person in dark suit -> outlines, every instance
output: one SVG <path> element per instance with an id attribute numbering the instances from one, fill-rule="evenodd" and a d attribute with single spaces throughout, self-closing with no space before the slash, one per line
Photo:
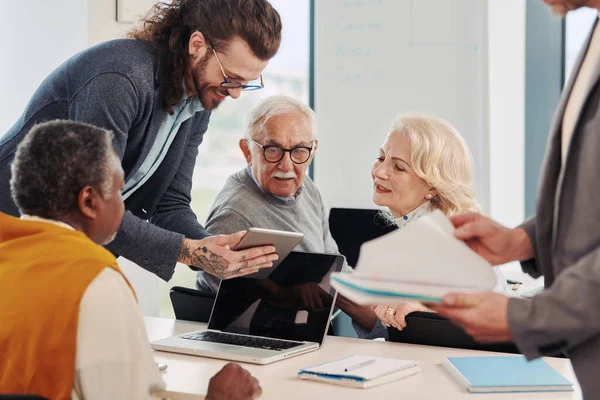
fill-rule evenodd
<path id="1" fill-rule="evenodd" d="M 544 276 L 546 289 L 531 299 L 509 298 L 499 294 L 489 293 L 448 295 L 441 306 L 431 306 L 439 313 L 454 320 L 476 339 L 483 342 L 514 341 L 521 352 L 529 359 L 562 353 L 569 357 L 586 399 L 600 398 L 600 382 L 597 378 L 597 369 L 600 362 L 600 231 L 600 186 L 597 181 L 600 168 L 600 84 L 600 25 L 597 20 L 563 93 L 555 115 L 539 188 L 536 215 L 519 227 L 510 230 L 480 215 L 470 214 L 455 216 L 452 220 L 456 228 L 455 235 L 494 265 L 516 260 L 521 261 L 524 271 L 535 277 Z M 600 0 L 544 0 L 559 14 L 584 6 L 600 9 Z"/>
<path id="2" fill-rule="evenodd" d="M 125 257 L 165 280 L 171 279 L 177 261 L 198 267 L 221 278 L 236 276 L 270 265 L 276 257 L 271 246 L 236 252 L 231 250 L 245 233 L 209 237 L 190 208 L 192 177 L 199 146 L 207 129 L 211 112 L 227 97 L 238 98 L 244 89 L 263 88 L 262 71 L 278 50 L 281 38 L 281 18 L 267 0 L 175 0 L 156 4 L 143 24 L 129 34 L 130 38 L 105 42 L 75 55 L 56 69 L 42 82 L 19 119 L 0 139 L 0 211 L 17 216 L 18 210 L 10 195 L 10 166 L 19 143 L 35 124 L 48 120 L 67 119 L 83 122 L 112 131 L 114 135 L 113 146 L 119 157 L 125 174 L 124 196 L 126 211 L 116 238 L 107 248 L 115 254 Z"/>

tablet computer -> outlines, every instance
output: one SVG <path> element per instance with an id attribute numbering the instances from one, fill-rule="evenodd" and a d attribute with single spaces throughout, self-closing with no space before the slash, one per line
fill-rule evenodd
<path id="1" fill-rule="evenodd" d="M 270 245 L 274 246 L 279 257 L 278 260 L 274 261 L 272 267 L 268 268 L 264 268 L 251 275 L 251 277 L 260 278 L 266 278 L 272 271 L 276 267 L 280 264 L 304 237 L 302 233 L 259 228 L 252 227 L 248 229 L 246 234 L 237 245 L 232 249 L 237 251 L 259 246 Z"/>

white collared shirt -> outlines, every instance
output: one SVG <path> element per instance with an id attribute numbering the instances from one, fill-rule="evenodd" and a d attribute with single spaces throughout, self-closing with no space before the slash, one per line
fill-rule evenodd
<path id="1" fill-rule="evenodd" d="M 399 229 L 403 228 L 405 226 L 412 221 L 417 219 L 431 212 L 432 210 L 432 205 L 430 201 L 426 201 L 415 209 L 404 215 L 396 218 L 394 220 Z"/>
<path id="2" fill-rule="evenodd" d="M 600 23 L 596 23 L 588 49 L 583 62 L 576 76 L 571 92 L 567 101 L 562 121 L 561 144 L 561 156 L 562 164 L 565 163 L 571 139 L 575 129 L 582 108 L 586 100 L 586 95 L 589 89 L 596 70 L 600 64 Z"/>

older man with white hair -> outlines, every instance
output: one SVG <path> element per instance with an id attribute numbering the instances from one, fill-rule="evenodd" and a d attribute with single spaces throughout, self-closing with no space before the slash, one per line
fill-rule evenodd
<path id="1" fill-rule="evenodd" d="M 277 95 L 265 99 L 251 110 L 248 117 L 246 136 L 240 140 L 239 145 L 248 164 L 245 168 L 230 176 L 215 201 L 209 213 L 206 224 L 207 230 L 214 234 L 225 234 L 255 227 L 300 232 L 304 234 L 303 241 L 294 249 L 300 251 L 338 254 L 338 248 L 329 230 L 328 218 L 319 190 L 306 173 L 318 146 L 316 135 L 314 112 L 304 104 L 288 96 Z M 338 296 L 338 306 L 352 317 L 359 336 L 382 336 L 384 332 L 375 332 L 383 329 L 373 312 L 367 307 L 358 306 Z M 198 275 L 198 287 L 205 290 L 216 291 L 220 279 L 200 271 Z"/>

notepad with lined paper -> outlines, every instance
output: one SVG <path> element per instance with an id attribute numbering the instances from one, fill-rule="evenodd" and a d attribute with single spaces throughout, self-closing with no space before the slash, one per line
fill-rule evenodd
<path id="1" fill-rule="evenodd" d="M 573 391 L 573 384 L 555 370 L 542 359 L 528 361 L 522 356 L 490 356 L 488 357 L 449 357 L 443 360 L 443 366 L 456 380 L 470 392 L 475 393 L 510 392 L 544 392 Z"/>
<path id="2" fill-rule="evenodd" d="M 358 388 L 367 388 L 398 380 L 417 373 L 421 371 L 417 361 L 375 357 L 360 355 L 352 356 L 326 363 L 302 369 L 298 372 L 298 376 L 302 379 L 314 380 L 339 385 Z"/>

